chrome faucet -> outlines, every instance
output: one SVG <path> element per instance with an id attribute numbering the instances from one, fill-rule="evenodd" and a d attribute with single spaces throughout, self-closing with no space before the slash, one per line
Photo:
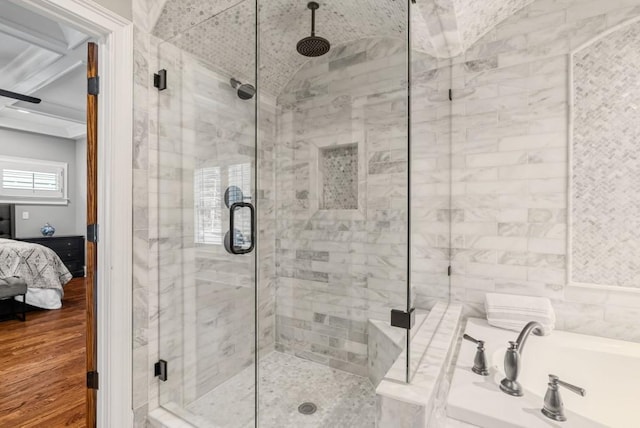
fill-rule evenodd
<path id="1" fill-rule="evenodd" d="M 515 342 L 510 341 L 508 350 L 506 352 L 504 360 L 504 366 L 506 377 L 500 382 L 500 389 L 507 394 L 514 396 L 522 396 L 523 392 L 521 384 L 517 380 L 520 372 L 522 355 L 526 341 L 529 336 L 532 332 L 537 335 L 542 335 L 543 329 L 542 325 L 536 321 L 530 321 L 523 329 Z"/>
<path id="2" fill-rule="evenodd" d="M 556 375 L 549 374 L 549 378 L 548 389 L 544 398 L 544 406 L 542 412 L 545 416 L 551 419 L 562 422 L 567 420 L 567 419 L 564 413 L 564 405 L 559 390 L 559 386 L 562 386 L 583 397 L 586 395 L 586 390 L 582 388 L 569 384 L 561 380 Z"/>

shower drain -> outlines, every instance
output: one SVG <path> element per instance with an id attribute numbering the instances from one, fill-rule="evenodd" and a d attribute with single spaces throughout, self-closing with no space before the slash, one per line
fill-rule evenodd
<path id="1" fill-rule="evenodd" d="M 314 403 L 310 402 L 305 402 L 298 406 L 298 411 L 302 414 L 306 415 L 310 415 L 315 413 L 317 409 L 317 407 Z"/>

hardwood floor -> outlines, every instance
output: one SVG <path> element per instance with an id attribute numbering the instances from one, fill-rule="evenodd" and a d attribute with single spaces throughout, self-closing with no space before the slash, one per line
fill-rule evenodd
<path id="1" fill-rule="evenodd" d="M 11 427 L 85 427 L 86 374 L 85 361 L 85 278 L 74 278 L 66 287 L 62 310 L 28 312 L 26 323 L 15 320 L 0 322 L 0 428 Z"/>

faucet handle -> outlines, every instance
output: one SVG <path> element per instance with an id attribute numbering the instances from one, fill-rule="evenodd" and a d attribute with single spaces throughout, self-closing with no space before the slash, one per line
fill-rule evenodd
<path id="1" fill-rule="evenodd" d="M 474 360 L 474 365 L 471 370 L 478 375 L 487 376 L 489 375 L 488 366 L 484 345 L 485 342 L 483 340 L 479 340 L 472 337 L 467 334 L 463 334 L 463 339 L 470 341 L 477 345 L 477 349 L 476 354 Z"/>
<path id="2" fill-rule="evenodd" d="M 562 386 L 575 393 L 583 397 L 586 395 L 586 389 L 573 385 L 561 380 L 558 376 L 549 373 L 549 386 L 554 385 L 558 385 Z"/>
<path id="3" fill-rule="evenodd" d="M 484 341 L 476 339 L 465 333 L 463 336 L 463 339 L 470 341 L 475 344 L 479 346 L 484 345 Z"/>
<path id="4" fill-rule="evenodd" d="M 562 386 L 577 394 L 584 396 L 586 395 L 586 390 L 584 389 L 560 380 L 558 376 L 549 373 L 549 378 L 548 389 L 544 398 L 544 408 L 540 411 L 547 417 L 554 420 L 562 422 L 568 420 L 567 419 L 564 413 L 564 406 L 558 386 Z"/>

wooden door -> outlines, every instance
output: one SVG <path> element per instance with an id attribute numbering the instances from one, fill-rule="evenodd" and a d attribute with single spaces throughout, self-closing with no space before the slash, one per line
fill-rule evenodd
<path id="1" fill-rule="evenodd" d="M 97 195 L 98 185 L 97 181 L 98 139 L 97 127 L 98 121 L 98 46 L 94 43 L 88 43 L 88 59 L 87 74 L 88 80 L 87 103 L 87 251 L 87 276 L 86 281 L 87 287 L 86 300 L 86 358 L 87 380 L 86 404 L 87 414 L 87 428 L 95 428 L 97 423 L 97 395 L 98 383 L 97 358 L 96 284 L 97 256 Z"/>

